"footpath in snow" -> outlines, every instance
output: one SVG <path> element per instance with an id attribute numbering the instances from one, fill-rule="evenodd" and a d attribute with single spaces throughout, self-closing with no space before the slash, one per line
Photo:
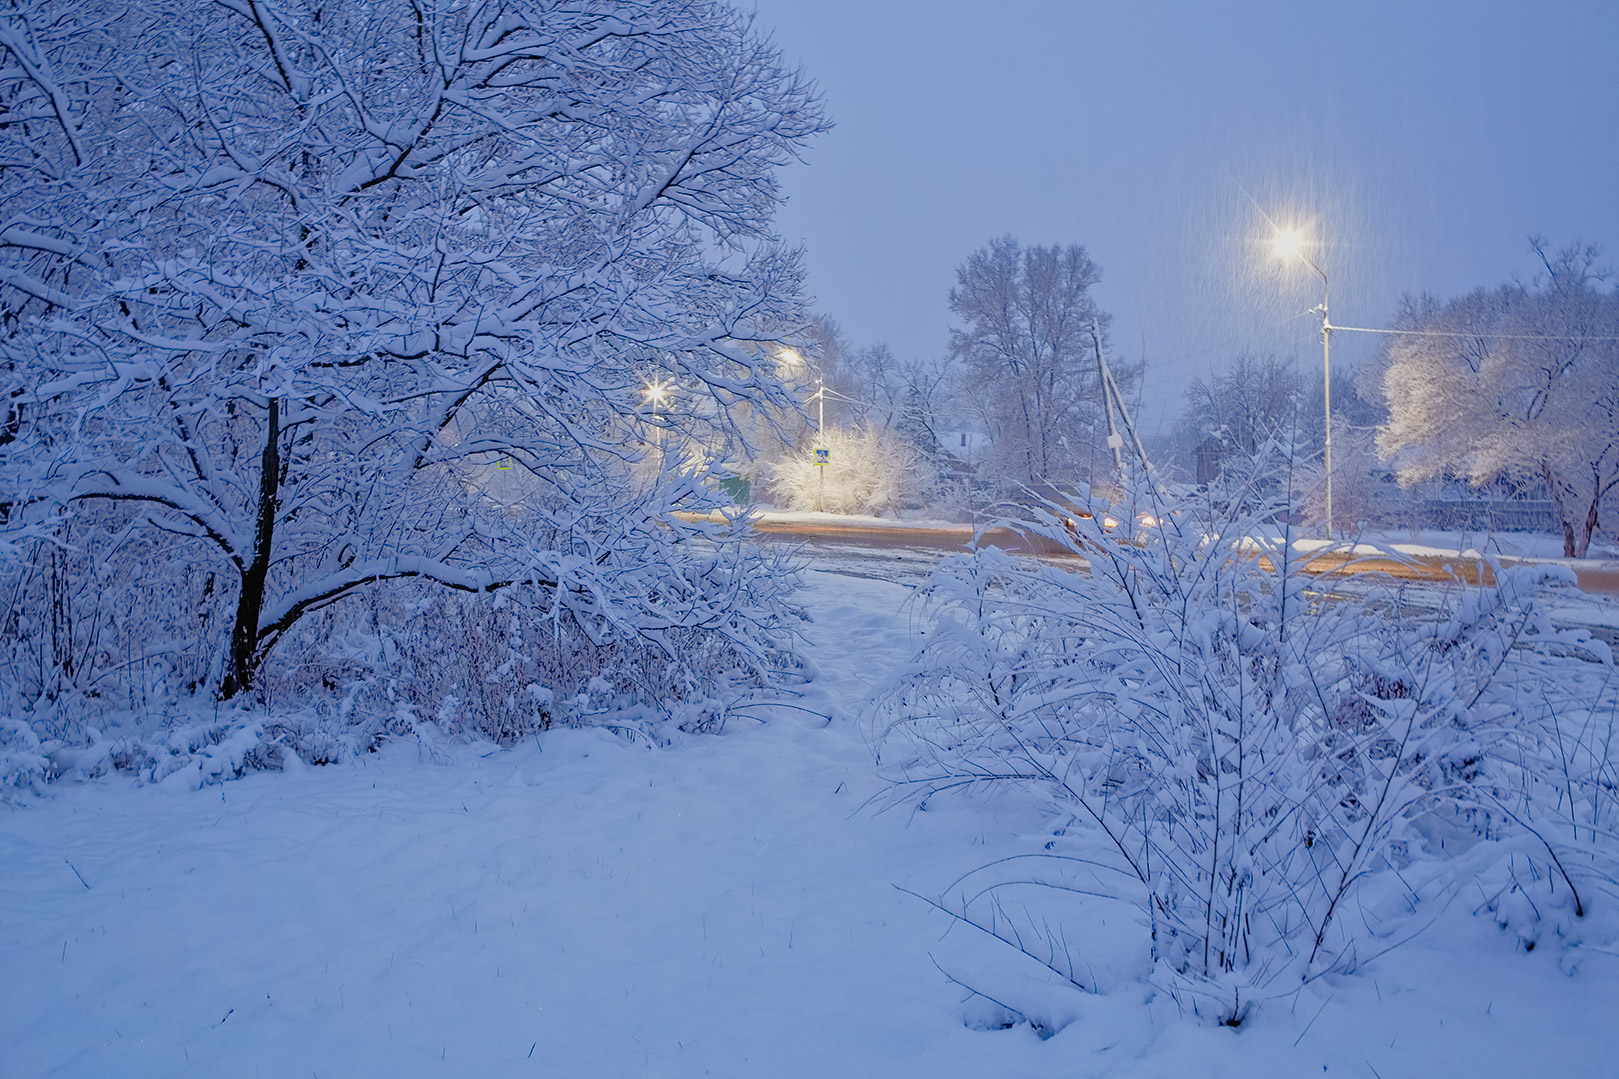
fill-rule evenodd
<path id="1" fill-rule="evenodd" d="M 1353 977 L 1321 982 L 1269 1007 L 1240 1031 L 1203 1027 L 1133 980 L 1145 958 L 1146 935 L 1129 908 L 1092 899 L 1076 904 L 1067 936 L 1107 990 L 1093 996 L 1049 989 L 1073 1021 L 1045 1039 L 1026 1026 L 980 1030 L 996 1012 L 941 974 L 940 966 L 985 991 L 1037 975 L 999 944 L 972 939 L 894 885 L 930 894 L 995 857 L 1037 850 L 1043 837 L 966 800 L 877 814 L 864 804 L 878 789 L 859 709 L 911 647 L 913 610 L 906 586 L 827 570 L 808 572 L 809 646 L 820 675 L 802 700 L 671 750 L 652 751 L 601 731 L 557 730 L 508 752 L 457 746 L 446 762 L 405 743 L 353 764 L 262 775 L 182 794 L 110 780 L 66 788 L 0 817 L 0 1076 L 727 1076 L 748 1077 L 1231 1076 L 1497 1076 L 1610 1074 L 1619 1054 L 1619 960 L 1543 948 L 1529 954 L 1458 899 L 1427 932 Z"/>

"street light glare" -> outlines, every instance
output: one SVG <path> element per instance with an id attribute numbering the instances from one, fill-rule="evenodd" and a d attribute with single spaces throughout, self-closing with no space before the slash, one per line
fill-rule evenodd
<path id="1" fill-rule="evenodd" d="M 1305 237 L 1299 228 L 1276 228 L 1273 235 L 1273 249 L 1280 259 L 1300 258 L 1321 279 L 1323 291 L 1321 305 L 1314 310 L 1321 315 L 1321 334 L 1323 357 L 1323 400 L 1325 425 L 1324 438 L 1325 533 L 1328 540 L 1332 540 L 1333 526 L 1333 497 L 1331 373 L 1330 350 L 1332 327 L 1329 314 L 1329 281 L 1326 273 L 1305 251 Z"/>
<path id="2" fill-rule="evenodd" d="M 796 366 L 803 363 L 803 356 L 797 349 L 790 346 L 782 346 L 777 353 L 778 361 L 787 366 Z"/>
<path id="3" fill-rule="evenodd" d="M 668 403 L 670 396 L 668 384 L 660 381 L 647 384 L 642 391 L 644 399 L 651 405 L 654 410 L 662 407 Z"/>

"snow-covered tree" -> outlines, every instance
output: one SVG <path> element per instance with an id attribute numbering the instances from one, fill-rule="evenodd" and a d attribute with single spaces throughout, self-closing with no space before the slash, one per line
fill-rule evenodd
<path id="1" fill-rule="evenodd" d="M 860 415 L 865 422 L 877 424 L 894 433 L 912 445 L 926 458 L 936 457 L 940 447 L 940 426 L 952 403 L 951 370 L 948 361 L 900 360 L 885 343 L 854 351 L 848 363 L 846 377 L 851 386 L 850 392 L 866 403 Z"/>
<path id="2" fill-rule="evenodd" d="M 1194 379 L 1187 389 L 1181 422 L 1193 444 L 1212 438 L 1227 451 L 1250 459 L 1265 442 L 1274 439 L 1289 439 L 1294 435 L 1305 387 L 1293 363 L 1271 356 L 1262 358 L 1247 352 L 1238 356 L 1225 370 Z"/>
<path id="3" fill-rule="evenodd" d="M 1379 451 L 1396 462 L 1400 480 L 1407 484 L 1447 474 L 1460 475 L 1479 485 L 1501 478 L 1544 487 L 1559 519 L 1567 556 L 1584 556 L 1619 483 L 1619 291 L 1606 286 L 1592 247 L 1572 247 L 1553 253 L 1534 241 L 1545 271 L 1538 281 L 1479 290 L 1447 303 L 1428 296 L 1406 302 L 1396 328 L 1414 332 L 1398 338 L 1389 348 L 1383 385 L 1390 416 L 1379 437 Z"/>
<path id="4" fill-rule="evenodd" d="M 776 170 L 825 125 L 813 90 L 745 16 L 717 0 L 503 0 L 465 4 L 417 0 L 216 0 L 31 0 L 0 13 L 0 392 L 8 399 L 0 476 L 12 536 L 56 541 L 69 521 L 151 536 L 164 560 L 208 567 L 210 603 L 230 605 L 211 682 L 225 698 L 249 688 L 275 644 L 309 615 L 379 581 L 415 577 L 475 595 L 517 586 L 546 595 L 552 610 L 654 646 L 674 633 L 726 626 L 734 579 L 702 601 L 701 568 L 671 564 L 663 577 L 648 568 L 682 556 L 675 508 L 705 505 L 701 460 L 638 486 L 629 467 L 671 430 L 723 457 L 734 403 L 789 404 L 764 346 L 801 322 L 798 259 L 772 236 Z M 642 389 L 650 380 L 678 382 L 682 406 L 649 413 Z"/>
<path id="5" fill-rule="evenodd" d="M 785 354 L 784 371 L 808 407 L 801 415 L 771 417 L 773 433 L 782 439 L 780 451 L 757 472 L 783 502 L 798 510 L 824 506 L 829 512 L 879 512 L 926 504 L 938 498 L 944 462 L 938 428 L 952 389 L 947 362 L 901 361 L 885 343 L 856 347 L 848 344 L 835 321 L 823 314 L 812 321 L 804 337 L 811 361 L 799 350 Z M 826 480 L 811 458 L 811 447 L 834 447 L 837 455 Z M 830 482 L 839 490 L 835 497 L 823 492 L 823 485 Z M 825 436 L 816 430 L 824 422 Z"/>
<path id="6" fill-rule="evenodd" d="M 810 436 L 813 443 L 796 449 L 770 467 L 770 486 L 788 508 L 801 511 L 815 510 L 834 513 L 877 514 L 923 504 L 933 493 L 933 483 L 921 453 L 914 444 L 893 431 L 869 424 L 851 427 L 832 427 Z M 811 449 L 827 449 L 829 456 L 828 464 L 816 464 Z"/>
<path id="7" fill-rule="evenodd" d="M 1107 325 L 1089 291 L 1100 279 L 1100 270 L 1080 245 L 1024 248 L 1008 235 L 988 243 L 957 269 L 957 286 L 950 291 L 950 309 L 964 324 L 951 335 L 951 355 L 962 363 L 963 396 L 992 442 L 987 468 L 1002 482 L 1072 484 L 1078 463 L 1092 459 L 1091 450 L 1101 437 L 1102 402 L 1091 330 L 1093 321 Z M 1128 393 L 1133 372 L 1115 364 L 1115 376 Z"/>

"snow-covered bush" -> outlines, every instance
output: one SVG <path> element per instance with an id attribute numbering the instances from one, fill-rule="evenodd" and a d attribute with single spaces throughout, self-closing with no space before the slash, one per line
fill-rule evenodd
<path id="1" fill-rule="evenodd" d="M 852 514 L 879 514 L 923 505 L 937 484 L 916 444 L 894 432 L 869 423 L 845 428 L 833 426 L 807 436 L 809 441 L 770 466 L 770 489 L 787 509 Z M 829 464 L 816 465 L 812 450 L 816 448 L 829 450 Z"/>
<path id="2" fill-rule="evenodd" d="M 383 714 L 402 706 L 454 733 L 470 732 L 505 744 L 548 726 L 604 725 L 633 730 L 656 742 L 668 741 L 672 730 L 702 731 L 721 726 L 732 707 L 759 690 L 801 677 L 794 651 L 799 616 L 791 598 L 798 576 L 788 557 L 738 542 L 719 543 L 657 530 L 640 530 L 626 514 L 618 544 L 592 544 L 555 536 L 546 541 L 568 551 L 580 566 L 617 561 L 617 593 L 597 593 L 594 607 L 558 604 L 549 589 L 513 588 L 490 604 L 407 586 L 394 599 L 412 608 L 402 632 L 386 643 L 394 659 L 375 664 L 368 679 L 371 714 Z"/>
<path id="3" fill-rule="evenodd" d="M 1589 943 L 1586 916 L 1594 910 L 1604 911 L 1600 932 L 1619 935 L 1615 915 L 1619 908 L 1619 746 L 1615 746 L 1616 697 L 1611 653 L 1602 643 L 1569 635 L 1574 649 L 1587 662 L 1577 665 L 1559 662 L 1554 685 L 1551 673 L 1524 688 L 1533 706 L 1516 732 L 1512 761 L 1518 782 L 1500 787 L 1498 807 L 1507 820 L 1508 857 L 1480 879 L 1481 905 L 1529 951 L 1545 939 L 1558 938 L 1574 948 Z"/>
<path id="4" fill-rule="evenodd" d="M 157 565 L 144 575 L 116 555 L 104 559 L 104 583 L 141 600 L 133 610 L 98 602 L 93 589 L 53 592 L 53 576 L 26 581 L 36 600 L 13 608 L 17 632 L 5 640 L 6 710 L 45 745 L 46 765 L 37 769 L 20 741 L 13 785 L 31 788 L 39 781 L 122 772 L 157 781 L 194 764 L 203 783 L 259 768 L 342 760 L 404 735 L 432 745 L 445 738 L 483 737 L 504 745 L 552 725 L 605 725 L 661 745 L 680 732 L 712 731 L 754 694 L 803 679 L 797 648 L 796 566 L 791 558 L 750 541 L 746 526 L 685 522 L 643 488 L 624 487 L 616 497 L 580 507 L 567 530 L 517 500 L 504 518 L 514 537 L 561 587 L 516 584 L 483 597 L 407 579 L 391 581 L 316 612 L 293 628 L 261 672 L 256 708 L 217 708 L 192 693 L 200 679 L 193 652 L 225 647 L 224 635 L 198 619 L 196 567 Z M 221 771 L 218 743 L 251 726 L 253 747 Z M 81 604 L 90 622 L 67 634 L 52 605 Z M 94 659 L 70 679 L 52 658 L 57 652 Z M 705 482 L 690 474 L 677 483 L 653 485 L 680 505 L 681 492 Z"/>
<path id="5" fill-rule="evenodd" d="M 0 717 L 0 801 L 6 800 L 15 794 L 24 791 L 37 791 L 44 782 L 48 763 L 39 740 L 28 724 Z"/>
<path id="6" fill-rule="evenodd" d="M 1070 517 L 1055 504 L 1021 525 L 1084 556 L 1089 568 L 1033 564 L 989 548 L 946 565 L 929 586 L 938 619 L 911 667 L 875 710 L 882 764 L 894 782 L 893 797 L 925 800 L 945 791 L 1002 789 L 1042 811 L 1055 838 L 1034 864 L 989 868 L 940 905 L 1015 945 L 1077 985 L 1090 982 L 1060 947 L 1060 920 L 1025 913 L 1013 894 L 1030 887 L 1078 902 L 1098 892 L 1137 904 L 1150 942 L 1155 982 L 1203 1016 L 1235 1025 L 1254 1003 L 1327 972 L 1352 969 L 1383 943 L 1367 944 L 1402 923 L 1407 903 L 1450 886 L 1446 874 L 1407 873 L 1410 889 L 1385 906 L 1381 872 L 1438 859 L 1510 827 L 1502 793 L 1521 789 L 1520 758 L 1527 701 L 1512 680 L 1499 677 L 1511 651 L 1559 639 L 1531 597 L 1539 577 L 1500 573 L 1496 587 L 1468 592 L 1442 616 L 1412 604 L 1394 581 L 1306 576 L 1274 506 L 1257 497 L 1229 500 L 1258 510 L 1239 516 L 1201 505 L 1163 506 L 1148 489 L 1133 505 L 1094 505 L 1091 517 Z"/>

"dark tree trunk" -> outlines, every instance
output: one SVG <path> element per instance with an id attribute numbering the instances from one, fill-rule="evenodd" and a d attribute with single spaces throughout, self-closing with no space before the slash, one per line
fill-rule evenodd
<path id="1" fill-rule="evenodd" d="M 259 650 L 259 626 L 274 538 L 274 528 L 278 505 L 277 495 L 281 468 L 279 450 L 279 400 L 272 397 L 269 402 L 264 448 L 261 459 L 261 480 L 256 516 L 256 533 L 252 557 L 243 570 L 227 668 L 218 693 L 219 700 L 227 700 L 251 688 L 261 657 Z"/>
<path id="2" fill-rule="evenodd" d="M 1599 485 L 1596 493 L 1592 497 L 1583 526 L 1583 533 L 1575 556 L 1583 558 L 1587 556 L 1590 544 L 1600 526 L 1599 513 L 1601 502 L 1601 489 Z"/>
<path id="3" fill-rule="evenodd" d="M 1570 511 L 1565 496 L 1565 490 L 1549 465 L 1542 462 L 1541 471 L 1554 512 L 1562 532 L 1564 545 L 1564 556 L 1568 558 L 1579 557 L 1576 553 L 1577 543 Z"/>

